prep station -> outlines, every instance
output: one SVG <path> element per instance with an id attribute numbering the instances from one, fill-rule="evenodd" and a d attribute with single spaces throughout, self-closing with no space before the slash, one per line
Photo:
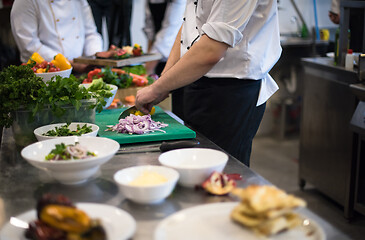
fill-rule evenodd
<path id="1" fill-rule="evenodd" d="M 118 207 L 132 215 L 136 222 L 136 228 L 131 239 L 138 240 L 154 239 L 154 233 L 160 222 L 167 217 L 181 210 L 201 205 L 228 202 L 237 202 L 237 199 L 231 196 L 212 196 L 199 189 L 177 186 L 172 195 L 160 203 L 151 205 L 138 204 L 126 199 L 119 191 L 118 187 L 113 179 L 113 175 L 120 169 L 138 165 L 159 165 L 158 158 L 161 152 L 151 152 L 127 153 L 115 155 L 110 161 L 103 165 L 98 173 L 89 181 L 83 184 L 70 186 L 59 184 L 44 172 L 28 164 L 20 155 L 15 144 L 11 129 L 5 129 L 3 133 L 0 161 L 0 195 L 1 199 L 0 206 L 0 228 L 9 229 L 9 223 L 10 218 L 35 208 L 37 200 L 43 193 L 60 193 L 70 197 L 76 202 L 100 203 Z M 323 219 L 306 208 L 302 208 L 298 212 L 310 221 L 305 223 L 309 226 L 308 239 L 325 239 L 323 233 L 327 239 L 339 239 L 343 240 L 351 239 Z M 253 184 L 270 184 L 270 183 L 234 158 L 230 156 L 224 172 L 242 175 L 242 180 L 237 181 L 237 186 L 243 188 Z M 229 221 L 227 216 L 223 216 L 213 211 L 209 218 L 214 220 L 204 225 L 216 229 L 215 224 L 219 224 L 221 219 Z M 195 140 L 199 141 L 201 148 L 219 149 L 215 144 L 197 133 Z M 22 233 L 25 229 L 10 226 L 14 234 Z M 226 239 L 235 239 L 227 233 L 223 232 Z M 141 143 L 134 143 L 132 147 L 139 147 Z M 124 223 L 120 223 L 117 228 L 122 228 Z M 170 113 L 176 120 L 182 121 Z M 0 240 L 14 240 L 13 238 L 9 239 Z"/>

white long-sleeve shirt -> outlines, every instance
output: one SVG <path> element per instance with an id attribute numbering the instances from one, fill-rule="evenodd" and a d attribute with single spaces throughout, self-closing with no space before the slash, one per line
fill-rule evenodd
<path id="1" fill-rule="evenodd" d="M 278 90 L 278 86 L 268 73 L 280 57 L 282 49 L 280 45 L 280 36 L 278 19 L 277 0 L 187 0 L 187 6 L 184 15 L 181 44 L 181 56 L 185 54 L 194 43 L 199 40 L 201 36 L 205 34 L 210 38 L 220 42 L 224 42 L 230 46 L 225 55 L 205 76 L 210 77 L 225 77 L 232 78 L 262 80 L 259 97 L 257 105 L 261 105 L 273 94 Z"/>
<path id="2" fill-rule="evenodd" d="M 154 40 L 151 50 L 152 53 L 160 53 L 165 61 L 168 58 L 177 34 L 180 28 L 183 21 L 182 20 L 186 5 L 186 0 L 173 0 L 167 3 L 164 17 L 161 25 L 161 29 L 156 33 L 154 32 L 151 13 L 148 6 L 148 2 L 147 0 L 146 13 L 146 22 L 144 30 L 149 40 Z M 162 1 L 148 0 L 152 3 L 159 3 Z"/>
<path id="3" fill-rule="evenodd" d="M 99 51 L 102 51 L 102 39 L 96 28 L 93 16 L 89 5 L 86 0 L 15 0 L 11 12 L 11 26 L 14 38 L 20 51 L 22 62 L 26 62 L 33 52 L 38 52 L 45 60 L 50 61 L 57 53 L 61 53 L 70 60 L 80 56 L 87 56 L 92 55 Z"/>

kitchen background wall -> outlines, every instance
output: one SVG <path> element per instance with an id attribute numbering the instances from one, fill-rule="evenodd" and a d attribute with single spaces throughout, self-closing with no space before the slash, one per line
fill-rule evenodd
<path id="1" fill-rule="evenodd" d="M 319 29 L 324 28 L 335 28 L 338 26 L 331 22 L 328 16 L 328 13 L 331 7 L 331 0 L 315 0 L 317 1 L 309 0 L 294 0 L 294 2 L 297 6 L 303 17 L 306 23 L 308 28 L 311 29 L 315 27 L 315 19 L 314 2 L 316 2 L 318 25 Z M 296 18 L 301 25 L 300 19 L 293 6 L 290 0 L 279 0 L 278 6 L 279 8 L 279 19 L 280 29 L 281 33 L 293 33 L 297 32 L 297 26 L 293 19 Z"/>
<path id="2" fill-rule="evenodd" d="M 301 21 L 292 4 L 290 0 L 278 0 L 280 30 L 282 34 L 296 34 L 298 30 L 297 21 L 301 25 Z M 136 43 L 141 44 L 144 49 L 147 49 L 147 41 L 142 29 L 144 25 L 144 14 L 145 0 L 134 0 L 131 28 L 132 39 L 132 43 Z M 323 28 L 334 29 L 336 28 L 336 25 L 331 22 L 328 16 L 328 12 L 331 6 L 331 0 L 316 0 L 317 16 L 319 29 Z M 294 0 L 306 23 L 310 32 L 315 27 L 314 0 Z"/>

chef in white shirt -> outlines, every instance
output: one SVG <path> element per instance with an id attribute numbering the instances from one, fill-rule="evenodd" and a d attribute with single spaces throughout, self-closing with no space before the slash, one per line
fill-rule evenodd
<path id="1" fill-rule="evenodd" d="M 184 95 L 184 119 L 187 124 L 210 139 L 229 153 L 248 166 L 251 152 L 252 141 L 257 131 L 265 110 L 265 103 L 271 95 L 277 91 L 278 86 L 268 73 L 280 57 L 281 52 L 277 5 L 277 0 L 188 0 L 184 16 L 184 21 L 176 39 L 165 68 L 160 77 L 155 83 L 138 91 L 136 98 L 136 107 L 145 113 L 166 97 L 170 91 L 185 86 Z"/>
<path id="2" fill-rule="evenodd" d="M 47 61 L 51 61 L 56 54 L 61 53 L 70 60 L 75 71 L 83 72 L 88 65 L 80 64 L 74 64 L 72 60 L 77 57 L 94 55 L 97 52 L 102 51 L 102 40 L 101 36 L 97 31 L 90 7 L 86 0 L 15 0 L 11 12 L 11 26 L 14 38 L 19 49 L 22 62 L 26 62 L 33 53 L 37 52 Z"/>
<path id="3" fill-rule="evenodd" d="M 168 57 L 172 48 L 174 41 L 183 21 L 182 20 L 185 9 L 186 4 L 186 0 L 147 0 L 145 10 L 145 26 L 143 29 L 148 39 L 149 43 L 149 53 L 158 53 L 162 56 L 161 63 L 166 63 Z M 147 73 L 150 74 L 154 73 L 161 74 L 158 68 L 156 73 L 155 70 L 155 69 L 159 62 L 158 60 L 154 61 L 148 62 L 145 64 Z M 162 16 L 154 16 L 154 14 L 161 14 L 162 12 Z M 158 20 L 161 19 L 161 22 L 156 23 L 155 20 Z M 155 9 L 158 10 L 155 13 Z"/>

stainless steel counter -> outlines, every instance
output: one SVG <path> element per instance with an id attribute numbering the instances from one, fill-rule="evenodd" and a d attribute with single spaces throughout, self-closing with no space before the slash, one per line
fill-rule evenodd
<path id="1" fill-rule="evenodd" d="M 0 166 L 0 228 L 8 221 L 10 217 L 34 208 L 38 197 L 47 192 L 64 194 L 69 197 L 75 202 L 89 202 L 109 204 L 120 208 L 130 213 L 135 219 L 137 223 L 137 229 L 133 239 L 138 240 L 144 240 L 153 239 L 153 234 L 154 230 L 161 220 L 174 213 L 183 209 L 202 204 L 218 202 L 234 201 L 238 200 L 228 196 L 221 197 L 208 195 L 200 190 L 184 188 L 179 186 L 174 190 L 173 194 L 160 204 L 152 205 L 140 205 L 127 200 L 119 193 L 117 185 L 113 182 L 113 174 L 120 169 L 132 166 L 148 164 L 159 165 L 158 160 L 159 152 L 134 153 L 117 155 L 107 163 L 103 165 L 97 175 L 91 180 L 84 184 L 73 186 L 60 185 L 48 176 L 44 172 L 33 167 L 20 157 L 19 150 L 17 150 L 14 144 L 14 140 L 10 129 L 4 129 L 1 147 Z M 243 179 L 237 182 L 239 187 L 244 187 L 253 184 L 270 184 L 268 181 L 248 168 L 237 160 L 230 156 L 229 161 L 224 171 L 226 173 L 238 173 L 242 175 Z M 315 221 L 324 229 L 328 239 L 349 239 L 346 235 L 336 229 L 328 223 L 326 221 L 305 208 L 299 212 Z M 220 149 L 207 139 L 197 133 L 197 138 L 200 142 L 202 147 Z"/>

